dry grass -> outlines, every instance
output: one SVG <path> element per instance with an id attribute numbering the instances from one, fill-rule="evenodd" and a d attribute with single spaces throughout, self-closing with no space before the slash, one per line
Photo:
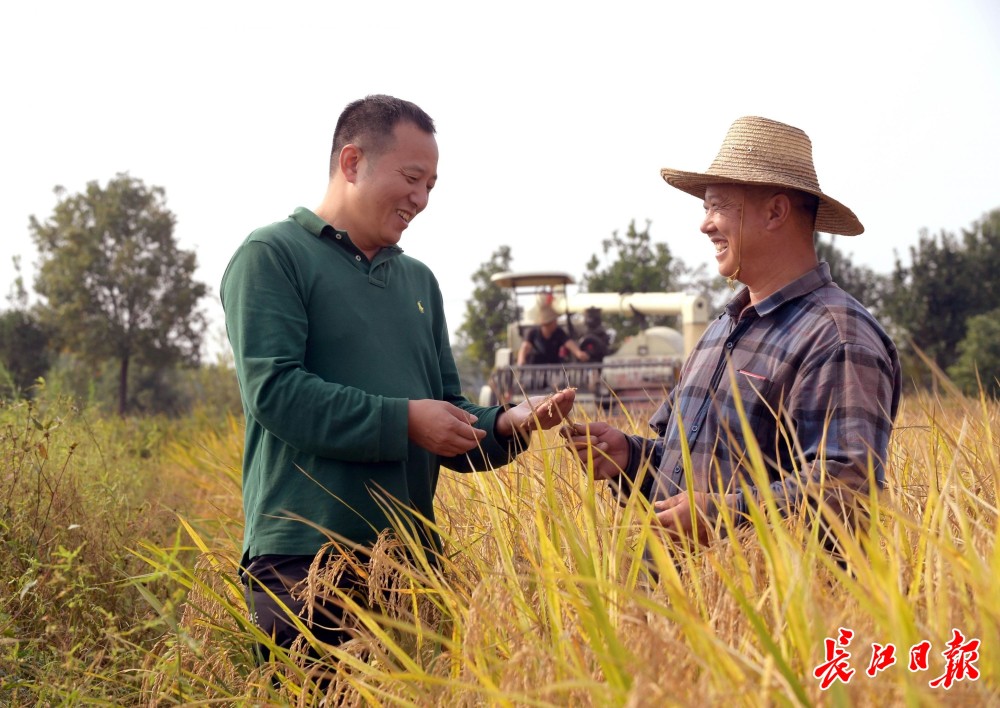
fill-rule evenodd
<path id="1" fill-rule="evenodd" d="M 234 571 L 241 533 L 238 468 L 243 435 L 238 423 L 184 438 L 157 457 L 156 473 L 185 492 L 181 529 L 173 541 L 132 546 L 146 567 L 129 586 L 141 589 L 159 621 L 157 636 L 129 644 L 131 663 L 98 667 L 87 684 L 91 699 L 131 704 L 348 705 L 651 706 L 674 705 L 986 705 L 1000 701 L 1000 611 L 994 585 L 1000 574 L 996 488 L 1000 470 L 1000 406 L 981 400 L 911 396 L 905 400 L 890 452 L 887 492 L 869 501 L 873 520 L 868 537 L 841 537 L 849 571 L 832 560 L 805 519 L 765 519 L 704 550 L 673 546 L 650 533 L 647 507 L 635 498 L 620 506 L 602 483 L 594 484 L 552 435 L 536 435 L 528 453 L 506 468 L 487 474 L 445 474 L 438 496 L 438 529 L 446 550 L 439 566 L 424 558 L 405 523 L 377 547 L 367 568 L 372 610 L 359 610 L 360 637 L 332 651 L 321 665 L 307 665 L 291 654 L 258 669 L 249 648 L 255 630 L 248 625 Z M 947 668 L 943 653 L 954 629 L 980 640 L 979 679 L 958 681 L 947 691 L 927 685 Z M 838 636 L 839 627 L 851 629 L 851 681 L 822 690 L 813 670 L 824 660 L 824 640 Z M 865 676 L 874 644 L 894 643 L 898 662 L 873 678 Z M 909 648 L 925 639 L 932 643 L 927 672 L 908 671 Z M 311 581 L 316 592 L 339 595 L 319 573 Z M 648 548 L 660 578 L 651 580 L 643 550 Z"/>

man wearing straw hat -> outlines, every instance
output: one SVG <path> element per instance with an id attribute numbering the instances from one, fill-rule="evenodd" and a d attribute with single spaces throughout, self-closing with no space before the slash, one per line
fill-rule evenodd
<path id="1" fill-rule="evenodd" d="M 901 373 L 895 345 L 869 311 L 832 281 L 828 264 L 817 261 L 813 231 L 850 236 L 862 234 L 864 228 L 852 211 L 821 191 L 813 164 L 811 141 L 802 130 L 768 119 L 744 116 L 733 123 L 716 158 L 704 174 L 665 168 L 660 172 L 669 185 L 704 200 L 705 215 L 700 228 L 713 245 L 720 275 L 744 285 L 708 329 L 684 365 L 679 384 L 649 422 L 657 437 L 628 436 L 605 423 L 577 424 L 563 431 L 584 462 L 592 447 L 594 475 L 627 488 L 635 482 L 653 503 L 658 522 L 674 537 L 695 535 L 702 544 L 718 533 L 725 515 L 737 526 L 749 522 L 749 508 L 760 501 L 762 477 L 751 473 L 758 448 L 773 497 L 782 512 L 822 502 L 837 515 L 850 516 L 851 498 L 868 491 L 871 479 L 881 487 L 888 443 L 900 399 Z M 690 451 L 690 467 L 685 470 L 684 451 Z"/>
<path id="2" fill-rule="evenodd" d="M 526 364 L 558 364 L 561 360 L 561 351 L 564 347 L 580 361 L 589 361 L 590 357 L 558 324 L 558 313 L 551 305 L 543 303 L 538 306 L 535 322 L 536 326 L 528 330 L 518 352 L 517 363 L 520 367 Z"/>

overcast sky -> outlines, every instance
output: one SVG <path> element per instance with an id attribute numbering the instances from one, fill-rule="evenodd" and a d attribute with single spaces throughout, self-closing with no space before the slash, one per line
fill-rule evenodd
<path id="1" fill-rule="evenodd" d="M 325 191 L 331 134 L 343 105 L 368 93 L 390 93 L 419 103 L 438 123 L 439 179 L 428 208 L 404 233 L 402 248 L 434 269 L 443 287 L 451 330 L 460 325 L 471 288 L 470 275 L 501 245 L 510 245 L 516 270 L 559 269 L 579 277 L 603 240 L 635 219 L 690 266 L 711 262 L 713 248 L 699 230 L 701 202 L 666 185 L 659 176 L 661 166 L 703 171 L 711 163 L 732 120 L 742 115 L 761 115 L 798 126 L 811 136 L 821 188 L 854 210 L 866 227 L 864 236 L 837 241 L 858 262 L 889 273 L 897 251 L 905 261 L 921 230 L 958 232 L 1000 205 L 1000 3 L 995 0 L 788 2 L 506 2 L 502 3 L 368 2 L 37 2 L 0 8 L 0 162 L 0 229 L 3 241 L 0 288 L 6 296 L 14 278 L 11 256 L 20 254 L 30 279 L 37 257 L 27 226 L 30 214 L 45 219 L 53 212 L 55 184 L 74 192 L 123 172 L 165 189 L 181 246 L 196 251 L 215 343 L 221 340 L 218 282 L 232 252 L 253 228 L 284 218 L 297 206 L 316 207 Z"/>

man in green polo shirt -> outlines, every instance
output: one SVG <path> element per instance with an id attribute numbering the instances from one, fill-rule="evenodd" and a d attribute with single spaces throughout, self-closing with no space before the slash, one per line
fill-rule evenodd
<path id="1" fill-rule="evenodd" d="M 246 422 L 243 480 L 245 532 L 241 565 L 252 617 L 283 646 L 290 646 L 298 633 L 274 598 L 305 617 L 307 607 L 290 596 L 289 589 L 305 576 L 316 552 L 332 538 L 361 553 L 391 524 L 386 512 L 386 499 L 417 516 L 434 519 L 433 499 L 441 465 L 462 473 L 507 464 L 523 446 L 525 435 L 536 426 L 548 428 L 560 423 L 574 403 L 573 390 L 535 399 L 509 409 L 477 407 L 463 397 L 446 327 L 442 295 L 432 271 L 397 247 L 403 231 L 426 206 L 437 177 L 438 152 L 433 120 L 415 104 L 388 96 L 371 96 L 349 104 L 340 116 L 334 134 L 328 190 L 316 211 L 298 207 L 288 219 L 256 230 L 238 247 L 222 279 L 221 296 L 238 376 Z M 326 606 L 314 614 L 312 632 L 322 642 L 337 643 L 347 638 L 335 609 Z M 435 551 L 438 540 L 424 531 L 427 548 Z"/>

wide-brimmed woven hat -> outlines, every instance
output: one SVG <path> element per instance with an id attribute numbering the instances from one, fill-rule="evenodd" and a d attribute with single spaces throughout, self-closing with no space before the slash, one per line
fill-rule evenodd
<path id="1" fill-rule="evenodd" d="M 814 229 L 820 232 L 850 236 L 862 234 L 865 229 L 851 209 L 821 192 L 813 162 L 811 140 L 802 130 L 770 119 L 752 116 L 739 118 L 731 125 L 718 154 L 706 172 L 698 173 L 665 168 L 660 171 L 667 184 L 703 199 L 707 187 L 714 184 L 727 183 L 773 185 L 791 188 L 812 194 L 820 199 Z"/>

